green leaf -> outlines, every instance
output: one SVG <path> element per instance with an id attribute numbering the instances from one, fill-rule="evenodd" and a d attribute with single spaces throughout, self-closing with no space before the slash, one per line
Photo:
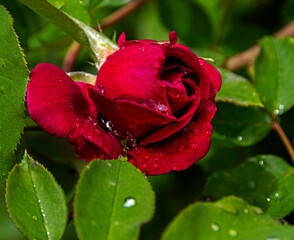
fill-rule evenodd
<path id="1" fill-rule="evenodd" d="M 23 234 L 27 236 L 30 239 L 38 239 L 59 240 L 61 237 L 65 229 L 67 221 L 67 208 L 64 194 L 61 188 L 57 183 L 54 178 L 42 165 L 35 161 L 26 153 L 21 163 L 16 165 L 10 173 L 7 181 L 6 190 L 6 198 L 8 210 L 13 221 Z"/>
<path id="2" fill-rule="evenodd" d="M 54 24 L 68 34 L 75 40 L 81 44 L 89 53 L 92 58 L 95 61 L 97 69 L 99 66 L 105 59 L 107 55 L 118 49 L 117 45 L 101 33 L 98 32 L 84 23 L 73 17 L 61 11 L 55 7 L 46 0 L 37 0 L 39 1 L 31 0 L 19 0 L 23 3 L 29 7 L 34 11 L 43 17 L 48 21 Z"/>
<path id="3" fill-rule="evenodd" d="M 91 23 L 90 22 L 90 16 L 84 2 L 80 0 L 48 0 L 48 2 L 49 2 L 57 8 L 79 20 L 87 24 Z"/>
<path id="4" fill-rule="evenodd" d="M 228 103 L 220 103 L 220 102 L 216 104 L 218 109 L 214 118 L 212 121 L 213 128 L 213 134 L 212 136 L 215 142 L 216 143 L 227 146 L 237 145 L 238 146 L 247 146 L 252 145 L 260 141 L 270 132 L 272 123 L 271 117 L 262 109 L 258 107 L 243 107 Z"/>
<path id="5" fill-rule="evenodd" d="M 251 82 L 241 76 L 224 69 L 218 68 L 219 72 L 221 73 L 222 79 L 222 86 L 219 92 L 216 97 L 216 101 L 227 102 L 233 103 L 237 105 L 244 106 L 256 106 L 263 107 L 263 105 L 260 101 L 257 93 L 254 87 Z"/>
<path id="6" fill-rule="evenodd" d="M 294 39 L 292 38 L 276 39 L 268 37 L 262 39 L 261 44 L 261 49 L 260 54 L 255 62 L 255 85 L 262 101 L 267 109 L 274 115 L 278 115 L 290 109 L 294 104 L 294 70 L 293 66 L 294 58 Z"/>
<path id="7" fill-rule="evenodd" d="M 293 187 L 294 183 L 294 168 L 289 165 L 286 161 L 278 157 L 270 155 L 261 155 L 253 158 L 250 158 L 234 169 L 227 171 L 222 171 L 214 173 L 209 179 L 206 187 L 205 194 L 209 195 L 214 199 L 218 199 L 228 195 L 235 195 L 243 198 L 251 204 L 261 207 L 265 212 L 269 213 L 272 217 L 281 218 L 292 212 L 294 209 L 294 191 Z"/>
<path id="8" fill-rule="evenodd" d="M 283 224 L 277 220 L 272 219 L 268 214 L 263 215 L 261 209 L 250 205 L 242 199 L 231 196 L 214 203 L 206 202 L 207 203 L 200 202 L 192 205 L 183 210 L 172 222 L 165 231 L 161 240 L 174 240 L 181 239 L 190 240 L 194 239 L 201 240 L 226 240 L 230 239 L 247 240 L 259 240 L 263 239 L 272 240 L 289 240 L 293 239 L 294 231 L 294 227 L 287 224 Z"/>
<path id="9" fill-rule="evenodd" d="M 75 222 L 77 232 L 80 239 L 92 240 L 101 239 L 116 239 L 125 240 L 137 239 L 140 226 L 145 222 L 151 219 L 154 211 L 155 197 L 150 184 L 143 174 L 130 163 L 126 161 L 116 160 L 105 161 L 101 160 L 93 160 L 84 170 L 78 183 L 76 196 L 74 204 Z"/>
<path id="10" fill-rule="evenodd" d="M 0 55 L 0 115 L 1 113 L 0 122 L 0 130 L 1 134 L 0 147 L 0 182 L 4 182 L 9 172 L 13 166 L 14 152 L 15 151 L 24 127 L 24 99 L 26 91 L 26 87 L 28 80 L 28 71 L 22 50 L 19 45 L 17 37 L 12 26 L 12 19 L 3 6 L 0 5 L 0 20 L 1 24 L 0 39 L 1 48 Z"/>

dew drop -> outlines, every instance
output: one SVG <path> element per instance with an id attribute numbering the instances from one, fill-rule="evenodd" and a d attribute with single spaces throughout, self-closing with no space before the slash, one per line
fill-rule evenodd
<path id="1" fill-rule="evenodd" d="M 112 181 L 111 181 L 108 183 L 112 186 L 116 186 L 116 183 Z"/>
<path id="2" fill-rule="evenodd" d="M 93 118 L 92 117 L 88 117 L 88 121 L 91 122 L 93 122 Z"/>
<path id="3" fill-rule="evenodd" d="M 140 149 L 136 148 L 135 151 L 136 154 L 139 154 L 140 153 Z"/>
<path id="4" fill-rule="evenodd" d="M 156 157 L 155 156 L 154 161 L 158 161 L 159 159 L 160 158 Z"/>
<path id="5" fill-rule="evenodd" d="M 207 130 L 205 133 L 211 136 L 212 135 L 212 131 L 211 130 Z"/>
<path id="6" fill-rule="evenodd" d="M 37 221 L 37 217 L 36 216 L 32 216 L 32 218 L 36 221 Z"/>
<path id="7" fill-rule="evenodd" d="M 185 146 L 184 145 L 180 147 L 179 150 L 180 152 L 184 152 L 185 150 Z"/>
<path id="8" fill-rule="evenodd" d="M 123 204 L 123 207 L 128 208 L 134 207 L 136 204 L 136 200 L 134 198 L 130 197 L 126 198 Z"/>
<path id="9" fill-rule="evenodd" d="M 142 46 L 144 47 L 140 47 L 138 50 L 143 52 L 147 50 L 149 48 L 146 46 Z"/>
<path id="10" fill-rule="evenodd" d="M 100 132 L 99 130 L 95 128 L 95 130 L 94 130 L 98 136 L 99 135 L 101 134 L 101 130 Z"/>
<path id="11" fill-rule="evenodd" d="M 228 232 L 229 235 L 233 237 L 237 237 L 238 235 L 238 234 L 237 230 L 233 229 L 229 229 Z"/>
<path id="12" fill-rule="evenodd" d="M 93 139 L 93 137 L 89 135 L 87 137 L 91 142 Z"/>
<path id="13" fill-rule="evenodd" d="M 284 105 L 279 105 L 279 109 L 282 110 L 284 109 Z"/>
<path id="14" fill-rule="evenodd" d="M 265 167 L 265 163 L 264 160 L 259 160 L 259 162 L 258 163 L 260 168 L 264 168 Z"/>
<path id="15" fill-rule="evenodd" d="M 80 128 L 81 127 L 79 123 L 77 123 L 75 124 L 77 128 Z"/>
<path id="16" fill-rule="evenodd" d="M 96 90 L 103 94 L 105 93 L 105 89 L 103 85 L 101 85 L 94 88 L 96 89 Z"/>
<path id="17" fill-rule="evenodd" d="M 72 108 L 73 110 L 73 105 L 70 101 L 68 104 L 71 110 Z"/>
<path id="18" fill-rule="evenodd" d="M 210 229 L 215 232 L 221 231 L 220 230 L 220 229 L 219 225 L 215 223 L 211 223 L 210 225 Z"/>
<path id="19" fill-rule="evenodd" d="M 177 170 L 177 167 L 175 166 L 171 169 L 173 170 Z"/>
<path id="20" fill-rule="evenodd" d="M 146 155 L 145 158 L 147 160 L 149 160 L 149 156 Z"/>
<path id="21" fill-rule="evenodd" d="M 148 167 L 147 163 L 145 163 L 141 166 L 145 169 Z"/>
<path id="22" fill-rule="evenodd" d="M 159 153 L 159 156 L 162 157 L 164 155 L 161 153 Z"/>
<path id="23" fill-rule="evenodd" d="M 195 135 L 200 135 L 201 132 L 200 129 L 194 129 L 194 131 L 193 131 Z"/>
<path id="24" fill-rule="evenodd" d="M 238 136 L 237 139 L 237 141 L 241 142 L 243 139 L 243 137 L 242 136 Z"/>
<path id="25" fill-rule="evenodd" d="M 153 166 L 153 168 L 156 168 L 154 169 L 158 168 L 158 164 L 156 163 L 154 163 Z"/>
<path id="26" fill-rule="evenodd" d="M 194 143 L 192 143 L 191 146 L 191 148 L 196 149 L 198 148 L 198 144 Z"/>
<path id="27" fill-rule="evenodd" d="M 111 132 L 112 130 L 112 126 L 113 126 L 111 122 L 109 121 L 107 121 L 106 124 L 106 128 L 110 130 Z"/>
<path id="28" fill-rule="evenodd" d="M 269 202 L 272 200 L 268 197 L 267 199 L 266 197 L 266 201 Z"/>
<path id="29" fill-rule="evenodd" d="M 60 80 L 58 81 L 62 84 L 66 83 L 62 80 Z"/>
<path id="30" fill-rule="evenodd" d="M 277 115 L 281 112 L 277 109 L 275 111 L 274 109 L 274 114 Z"/>
<path id="31" fill-rule="evenodd" d="M 258 215 L 263 214 L 263 210 L 260 208 L 256 207 L 252 207 L 253 212 Z"/>
<path id="32" fill-rule="evenodd" d="M 199 62 L 202 67 L 205 63 L 205 60 L 200 58 L 199 61 Z"/>
<path id="33" fill-rule="evenodd" d="M 254 181 L 250 181 L 248 183 L 247 182 L 248 188 L 253 189 L 256 187 L 256 183 Z"/>
<path id="34" fill-rule="evenodd" d="M 249 209 L 248 208 L 244 208 L 243 212 L 246 214 L 250 213 L 249 212 Z"/>

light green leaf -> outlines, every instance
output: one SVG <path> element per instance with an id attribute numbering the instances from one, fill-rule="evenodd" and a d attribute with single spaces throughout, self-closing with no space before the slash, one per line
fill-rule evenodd
<path id="1" fill-rule="evenodd" d="M 81 240 L 112 239 L 128 240 L 137 239 L 140 226 L 145 222 L 150 220 L 154 211 L 155 197 L 150 184 L 143 174 L 130 163 L 126 161 L 116 160 L 105 161 L 101 160 L 93 160 L 84 170 L 78 183 L 76 196 L 74 204 L 75 219 L 75 223 L 78 235 Z"/>
<path id="2" fill-rule="evenodd" d="M 64 194 L 61 188 L 57 183 L 52 175 L 42 165 L 35 161 L 26 153 L 21 163 L 16 165 L 10 173 L 7 181 L 6 190 L 6 199 L 8 210 L 13 221 L 20 231 L 30 239 L 34 239 L 59 240 L 61 237 L 65 229 L 67 221 L 67 208 Z"/>
<path id="3" fill-rule="evenodd" d="M 294 183 L 294 169 L 284 160 L 275 156 L 269 155 L 261 155 L 247 160 L 237 167 L 231 170 L 217 172 L 212 175 L 209 179 L 206 187 L 205 194 L 209 195 L 214 199 L 219 199 L 225 196 L 232 195 L 241 197 L 251 204 L 261 207 L 264 211 L 268 213 L 273 217 L 278 218 L 282 218 L 293 211 L 294 211 L 294 191 L 293 187 Z"/>
<path id="4" fill-rule="evenodd" d="M 24 127 L 24 99 L 26 91 L 26 87 L 28 80 L 28 71 L 22 50 L 19 45 L 17 37 L 12 26 L 12 19 L 3 6 L 0 5 L 0 20 L 1 24 L 0 39 L 1 48 L 0 55 L 0 115 L 1 113 L 0 122 L 0 130 L 1 134 L 0 147 L 0 182 L 4 182 L 9 172 L 13 166 L 14 152 L 15 151 Z"/>
<path id="5" fill-rule="evenodd" d="M 294 233 L 294 227 L 290 225 L 282 223 L 273 219 L 268 215 L 263 215 L 261 209 L 250 205 L 242 199 L 234 197 L 228 197 L 214 203 L 208 202 L 202 202 L 196 203 L 188 207 L 175 218 L 165 231 L 161 240 L 176 240 L 180 239 L 191 240 L 226 240 L 230 239 L 243 240 L 259 240 L 263 239 L 268 240 L 292 240 Z"/>
<path id="6" fill-rule="evenodd" d="M 222 86 L 220 90 L 216 96 L 216 101 L 227 102 L 229 102 L 237 105 L 246 106 L 256 106 L 263 107 L 263 105 L 260 101 L 257 93 L 254 87 L 251 82 L 241 76 L 224 69 L 218 68 L 218 69 L 222 76 Z"/>
<path id="7" fill-rule="evenodd" d="M 294 58 L 294 39 L 292 38 L 276 39 L 268 37 L 262 39 L 261 44 L 261 50 L 259 55 L 255 62 L 255 80 L 254 82 L 261 99 L 265 106 L 272 114 L 277 115 L 281 114 L 290 109 L 294 104 L 294 64 L 293 66 Z"/>
<path id="8" fill-rule="evenodd" d="M 19 0 L 23 3 L 29 7 L 48 21 L 54 24 L 68 34 L 75 40 L 81 44 L 89 53 L 92 58 L 95 62 L 98 69 L 99 67 L 99 61 L 101 65 L 107 56 L 118 49 L 117 45 L 105 36 L 89 26 L 75 18 L 61 11 L 55 7 L 46 0 L 37 0 L 39 1 L 31 0 Z"/>
<path id="9" fill-rule="evenodd" d="M 272 123 L 271 117 L 262 109 L 258 107 L 243 107 L 228 103 L 222 103 L 218 102 L 217 107 L 218 109 L 212 122 L 213 128 L 213 136 L 214 142 L 223 145 L 230 146 L 234 145 L 241 146 L 247 146 L 252 145 L 263 139 L 266 135 L 270 132 Z"/>

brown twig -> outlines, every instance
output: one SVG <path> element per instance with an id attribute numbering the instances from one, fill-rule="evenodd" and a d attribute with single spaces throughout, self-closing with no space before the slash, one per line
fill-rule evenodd
<path id="1" fill-rule="evenodd" d="M 256 45 L 228 59 L 225 64 L 224 67 L 232 71 L 234 71 L 251 64 L 255 58 L 259 53 L 260 49 L 260 45 Z M 274 37 L 279 38 L 289 36 L 294 36 L 294 20 L 288 24 L 280 30 L 273 35 Z"/>
<path id="2" fill-rule="evenodd" d="M 123 7 L 118 10 L 104 19 L 102 22 L 100 27 L 102 30 L 107 28 L 113 25 L 121 20 L 127 16 L 138 8 L 145 2 L 148 0 L 135 0 Z M 76 59 L 81 49 L 81 45 L 77 42 L 73 41 L 64 59 L 62 67 L 65 72 L 69 72 L 72 71 L 73 66 Z"/>
<path id="3" fill-rule="evenodd" d="M 285 146 L 291 158 L 293 164 L 294 166 L 294 149 L 285 133 L 279 123 L 274 119 L 273 121 L 272 128 L 274 130 L 275 130 Z"/>

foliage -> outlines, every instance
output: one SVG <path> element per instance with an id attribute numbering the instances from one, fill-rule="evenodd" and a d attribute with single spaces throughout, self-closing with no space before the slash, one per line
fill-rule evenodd
<path id="1" fill-rule="evenodd" d="M 0 239 L 139 239 L 293 239 L 294 212 L 293 167 L 284 145 L 273 130 L 277 131 L 284 142 L 286 137 L 293 141 L 294 135 L 293 121 L 294 89 L 294 40 L 290 37 L 277 39 L 270 36 L 294 18 L 292 1 L 217 0 L 147 1 L 139 8 L 101 33 L 98 29 L 110 15 L 129 3 L 125 0 L 69 0 L 65 1 L 47 0 L 0 0 L 0 42 L 2 47 L 0 53 L 0 181 Z M 81 44 L 83 48 L 76 60 L 70 76 L 76 81 L 93 83 L 106 48 L 117 49 L 117 45 L 111 40 L 115 32 L 125 32 L 128 39 L 143 39 L 168 40 L 168 33 L 177 30 L 180 42 L 190 47 L 200 57 L 213 58 L 223 80 L 223 85 L 215 100 L 218 109 L 212 123 L 213 127 L 212 144 L 207 156 L 186 170 L 148 178 L 124 158 L 109 161 L 95 160 L 89 163 L 80 160 L 68 143 L 44 133 L 30 118 L 25 108 L 25 94 L 30 71 L 40 62 L 48 62 L 61 67 L 73 39 Z M 261 52 L 250 65 L 233 72 L 226 68 L 226 60 L 257 43 Z M 279 123 L 288 136 L 281 137 L 281 129 L 276 130 Z"/>

